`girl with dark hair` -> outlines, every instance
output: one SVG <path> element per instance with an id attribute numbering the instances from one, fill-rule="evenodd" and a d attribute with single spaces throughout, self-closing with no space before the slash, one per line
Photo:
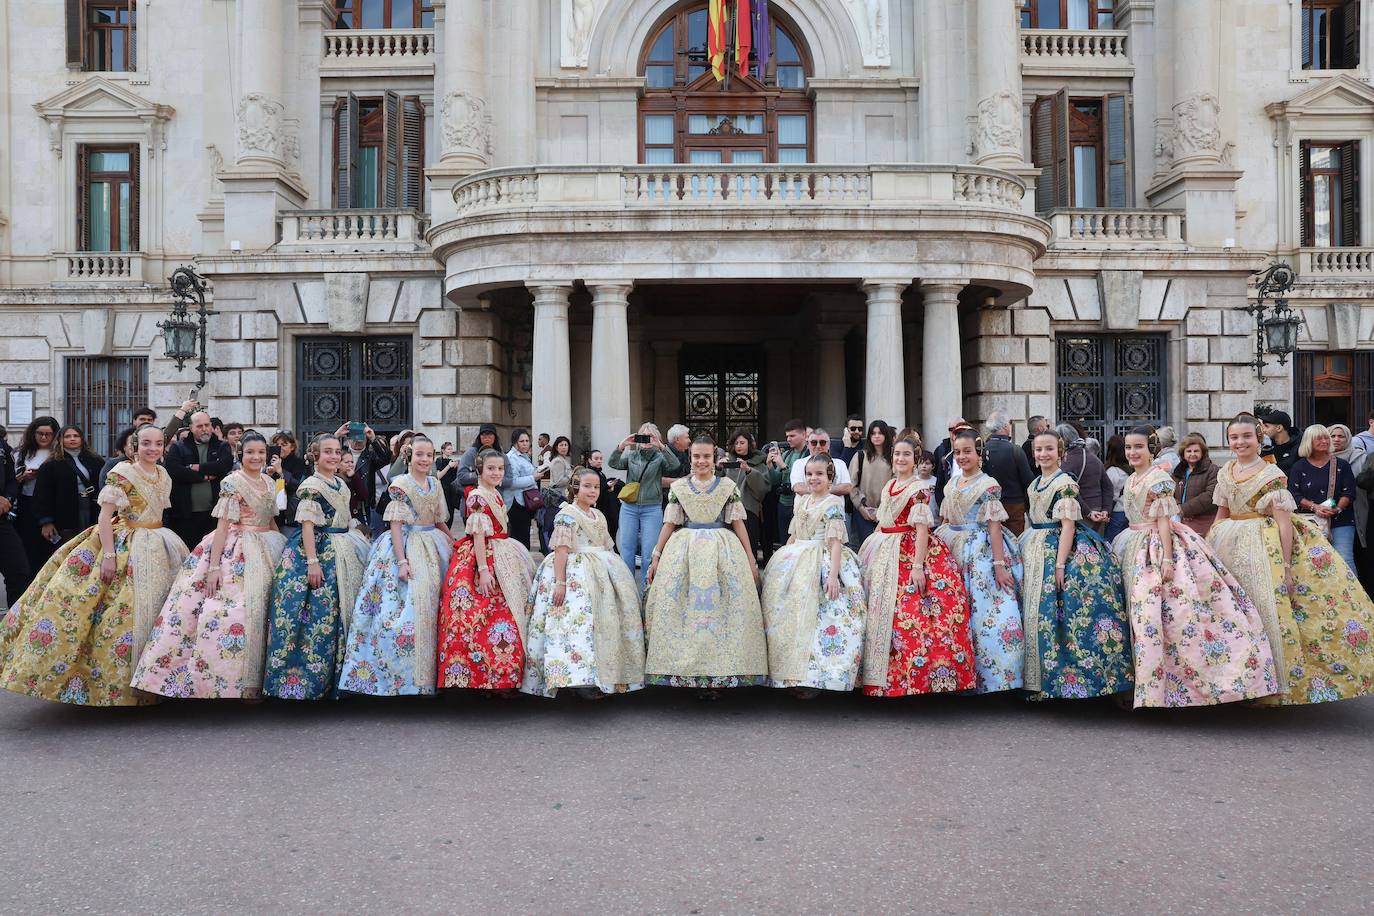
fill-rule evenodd
<path id="1" fill-rule="evenodd" d="M 744 506 L 733 482 L 714 475 L 715 447 L 710 437 L 698 437 L 689 448 L 691 474 L 672 483 L 663 523 L 646 577 L 649 584 L 645 615 L 648 638 L 646 677 L 649 683 L 679 687 L 695 687 L 714 697 L 716 689 L 765 684 L 769 664 L 757 585 L 759 573 L 750 549 Z"/>
<path id="2" fill-rule="evenodd" d="M 131 687 L 131 674 L 187 550 L 179 537 L 161 526 L 163 514 L 170 506 L 171 478 L 158 463 L 163 453 L 163 433 L 154 426 L 139 428 L 136 461 L 116 466 L 96 499 L 101 509 L 95 526 L 57 551 L 0 621 L 0 686 L 19 693 L 63 703 L 97 706 L 138 706 L 147 700 Z"/>
<path id="3" fill-rule="evenodd" d="M 1283 472 L 1261 456 L 1258 422 L 1252 415 L 1241 414 L 1227 428 L 1228 445 L 1236 457 L 1219 470 L 1214 498 L 1219 512 L 1206 540 L 1230 569 L 1259 610 L 1278 671 L 1278 688 L 1284 705 L 1334 701 L 1374 693 L 1374 607 L 1345 562 L 1321 534 L 1314 520 L 1300 516 Z"/>
<path id="4" fill-rule="evenodd" d="M 1160 442 L 1150 426 L 1132 428 L 1125 437 L 1126 456 L 1134 471 L 1126 485 L 1125 505 L 1130 527 L 1116 538 L 1113 549 L 1123 573 L 1124 592 L 1131 621 L 1135 671 L 1134 706 L 1171 707 L 1209 705 L 1267 696 L 1278 692 L 1274 654 L 1255 605 L 1203 539 L 1176 519 L 1179 510 L 1173 479 L 1168 470 L 1155 464 Z"/>
<path id="5" fill-rule="evenodd" d="M 869 425 L 862 449 L 850 459 L 848 470 L 853 487 L 850 498 L 854 508 L 854 542 L 861 544 L 876 528 L 878 511 L 884 489 L 892 477 L 893 430 L 882 420 L 872 420 Z"/>
<path id="6" fill-rule="evenodd" d="M 410 440 L 411 451 L 408 472 L 389 482 L 389 501 L 383 517 L 389 527 L 373 543 L 346 637 L 346 654 L 340 678 L 341 690 L 378 696 L 433 695 L 436 689 L 437 611 L 441 587 L 452 553 L 452 539 L 447 522 L 450 515 L 442 484 L 431 473 L 436 460 L 435 444 L 425 435 L 416 435 Z"/>
<path id="7" fill-rule="evenodd" d="M 1112 506 L 1104 537 L 1109 544 L 1128 526 L 1124 506 L 1124 488 L 1131 471 L 1125 455 L 1125 441 L 1124 436 L 1117 434 L 1108 438 L 1102 461 L 1108 479 L 1113 487 Z"/>
<path id="8" fill-rule="evenodd" d="M 494 424 L 486 423 L 481 425 L 471 444 L 460 457 L 456 482 L 466 497 L 466 491 L 478 485 L 478 472 L 476 468 L 476 461 L 478 454 L 485 450 L 503 451 L 500 441 L 498 430 Z"/>
<path id="9" fill-rule="evenodd" d="M 96 495 L 102 483 L 99 477 L 103 462 L 99 455 L 90 449 L 80 427 L 69 425 L 61 429 L 58 437 L 59 447 L 54 449 L 48 461 L 40 466 L 34 494 L 41 536 L 54 545 L 65 543 L 92 525 L 98 513 Z"/>
<path id="10" fill-rule="evenodd" d="M 263 694 L 283 699 L 316 700 L 338 695 L 338 675 L 342 661 L 344 638 L 362 579 L 366 558 L 350 534 L 350 490 L 336 474 L 342 450 L 340 439 L 331 433 L 315 437 L 318 454 L 314 473 L 299 484 L 295 519 L 299 527 L 291 532 L 274 577 Z"/>
<path id="11" fill-rule="evenodd" d="M 25 429 L 19 446 L 14 455 L 16 478 L 19 489 L 15 510 L 17 531 L 26 552 L 31 570 L 38 570 L 53 553 L 56 545 L 42 535 L 36 493 L 39 470 L 58 447 L 57 443 L 58 421 L 51 416 L 41 416 L 33 419 Z"/>
<path id="12" fill-rule="evenodd" d="M 717 474 L 732 481 L 738 491 L 746 511 L 746 528 L 749 532 L 752 550 L 757 558 L 762 551 L 766 563 L 771 547 L 771 538 L 765 540 L 762 535 L 762 502 L 770 489 L 766 475 L 764 454 L 758 450 L 753 435 L 746 429 L 738 428 L 729 435 L 727 453 L 717 460 Z"/>
<path id="13" fill-rule="evenodd" d="M 1067 447 L 1057 432 L 1045 431 L 1032 438 L 1032 454 L 1040 473 L 1027 488 L 1029 526 L 1020 542 L 1024 563 L 1023 597 L 1025 639 L 1025 687 L 1041 698 L 1089 698 L 1131 690 L 1133 670 L 1129 622 L 1120 588 L 1120 573 L 1113 560 L 1110 546 L 1083 522 L 1076 481 L 1059 467 Z"/>
<path id="14" fill-rule="evenodd" d="M 545 471 L 536 469 L 531 452 L 531 438 L 528 430 L 516 429 L 512 435 L 512 446 L 505 456 L 505 477 L 501 485 L 501 494 L 508 517 L 509 536 L 528 551 L 530 541 L 530 526 L 537 508 L 526 505 L 527 495 L 531 490 L 537 490 L 547 478 Z"/>
<path id="15" fill-rule="evenodd" d="M 595 507 L 600 493 L 600 478 L 592 468 L 576 468 L 571 474 L 567 499 L 557 511 L 551 538 L 552 551 L 541 564 L 530 593 L 523 692 L 552 698 L 560 688 L 572 688 L 588 698 L 640 689 L 644 682 L 644 644 L 638 593 L 634 579 L 616 552 L 603 514 Z"/>
<path id="16" fill-rule="evenodd" d="M 970 631 L 970 603 L 959 568 L 947 544 L 934 534 L 933 486 L 923 486 L 915 471 L 920 446 L 915 439 L 900 437 L 891 449 L 894 478 L 884 486 L 875 529 L 859 550 L 868 605 L 862 664 L 863 689 L 866 696 L 892 697 L 969 690 L 976 685 L 975 661 Z"/>
<path id="17" fill-rule="evenodd" d="M 98 479 L 103 483 L 111 469 L 122 462 L 134 460 L 137 442 L 135 435 L 136 429 L 131 427 L 122 431 L 116 436 L 114 454 L 103 463 Z"/>
<path id="18" fill-rule="evenodd" d="M 262 472 L 267 464 L 267 440 L 258 432 L 247 432 L 240 441 L 240 468 L 224 478 L 212 514 L 218 523 L 185 562 L 153 626 L 132 681 L 136 688 L 169 697 L 215 699 L 261 698 L 268 613 L 273 576 L 287 541 L 275 528 L 276 503 L 274 482 Z"/>
<path id="19" fill-rule="evenodd" d="M 564 502 L 574 465 L 570 439 L 565 436 L 559 436 L 551 443 L 548 459 L 540 466 L 547 474 L 546 482 L 542 485 L 544 504 L 544 508 L 537 513 L 539 537 L 541 552 L 547 555 L 549 551 L 549 541 L 558 507 Z"/>
<path id="20" fill-rule="evenodd" d="M 847 546 L 848 536 L 843 498 L 830 493 L 835 474 L 834 462 L 826 454 L 807 459 L 803 475 L 809 491 L 796 498 L 788 543 L 774 554 L 763 582 L 762 607 L 767 636 L 770 684 L 775 687 L 796 688 L 801 695 L 811 695 L 820 690 L 853 691 L 861 663 L 865 618 L 865 601 L 859 560 Z"/>
<path id="21" fill-rule="evenodd" d="M 524 544 L 509 536 L 511 521 L 499 489 L 508 477 L 506 457 L 491 449 L 478 455 L 479 483 L 467 496 L 465 536 L 455 543 L 440 597 L 438 616 L 439 650 L 437 669 L 438 687 L 513 691 L 522 684 L 528 598 L 534 570 L 528 547 L 528 531 Z M 517 439 L 523 438 L 528 448 L 528 434 L 517 430 Z"/>
<path id="22" fill-rule="evenodd" d="M 971 605 L 971 629 L 975 654 L 978 694 L 1019 688 L 1023 685 L 1024 637 L 1018 594 L 1023 572 L 1017 544 L 1003 524 L 1009 517 L 1001 502 L 1001 488 L 995 479 L 982 471 L 983 441 L 970 429 L 955 433 L 951 451 L 958 471 L 946 484 L 940 512 L 946 523 L 939 528 L 936 535 L 949 545 L 958 562 Z"/>

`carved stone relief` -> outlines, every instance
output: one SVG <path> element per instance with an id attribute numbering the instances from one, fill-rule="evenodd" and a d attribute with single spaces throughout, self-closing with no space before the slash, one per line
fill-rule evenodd
<path id="1" fill-rule="evenodd" d="M 237 110 L 237 128 L 240 160 L 248 158 L 266 158 L 283 162 L 287 155 L 287 144 L 283 128 L 283 105 L 278 101 L 258 92 L 249 92 L 242 97 Z"/>
<path id="2" fill-rule="evenodd" d="M 1172 154 L 1175 159 L 1193 156 L 1219 156 L 1221 136 L 1219 125 L 1220 106 L 1216 96 L 1209 93 L 1193 93 L 1181 99 L 1173 105 L 1174 127 L 1172 142 Z"/>
<path id="3" fill-rule="evenodd" d="M 442 107 L 442 129 L 445 142 L 445 152 L 468 154 L 484 162 L 489 161 L 492 154 L 491 119 L 485 100 L 464 90 L 453 90 L 446 94 Z"/>
<path id="4" fill-rule="evenodd" d="M 1002 90 L 979 101 L 974 132 L 974 147 L 978 156 L 983 157 L 1000 153 L 1010 153 L 1019 157 L 1022 153 L 1022 107 L 1019 97 L 1007 90 Z"/>

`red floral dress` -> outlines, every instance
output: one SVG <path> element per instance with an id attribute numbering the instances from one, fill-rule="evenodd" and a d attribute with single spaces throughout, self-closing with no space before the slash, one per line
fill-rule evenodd
<path id="1" fill-rule="evenodd" d="M 533 576 L 533 566 L 527 550 L 507 537 L 507 518 L 504 505 L 496 493 L 477 488 L 466 499 L 466 536 L 456 542 L 440 596 L 439 627 L 438 686 L 446 688 L 517 689 L 522 681 L 524 658 L 523 632 L 526 601 Z M 478 594 L 474 534 L 485 535 L 487 569 L 493 573 L 494 587 L 487 595 Z"/>
<path id="2" fill-rule="evenodd" d="M 885 487 L 879 511 L 879 529 L 862 545 L 861 558 L 869 601 L 864 684 L 865 695 L 892 697 L 973 689 L 976 681 L 975 661 L 970 630 L 970 605 L 963 578 L 949 547 L 931 532 L 927 549 L 924 595 L 918 593 L 912 579 L 916 556 L 918 523 L 932 528 L 931 490 L 913 481 L 901 486 L 894 480 Z"/>

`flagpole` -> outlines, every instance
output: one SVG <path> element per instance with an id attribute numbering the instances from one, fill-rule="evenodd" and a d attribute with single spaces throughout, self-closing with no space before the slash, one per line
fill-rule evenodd
<path id="1" fill-rule="evenodd" d="M 727 27 L 725 57 L 726 57 L 725 76 L 722 87 L 722 91 L 730 91 L 731 72 L 734 68 L 735 60 L 736 30 L 738 26 L 738 0 L 734 0 L 733 16 L 730 12 L 730 8 L 727 4 Z"/>

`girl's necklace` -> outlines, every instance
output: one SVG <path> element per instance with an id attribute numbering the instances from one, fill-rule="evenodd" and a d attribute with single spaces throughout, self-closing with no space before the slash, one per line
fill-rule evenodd
<path id="1" fill-rule="evenodd" d="M 159 481 L 158 467 L 155 465 L 152 473 L 150 474 L 144 471 L 140 464 L 134 463 L 133 467 L 135 468 L 137 474 L 145 481 L 151 484 L 155 484 Z"/>
<path id="2" fill-rule="evenodd" d="M 272 482 L 260 473 L 254 474 L 245 471 L 241 474 L 251 490 L 257 491 L 260 494 L 266 493 L 273 486 Z"/>
<path id="3" fill-rule="evenodd" d="M 1251 464 L 1247 465 L 1240 465 L 1238 461 L 1232 471 L 1232 478 L 1237 483 L 1242 483 L 1247 481 L 1257 474 L 1266 463 L 1261 457 Z"/>
<path id="4" fill-rule="evenodd" d="M 1042 474 L 1033 484 L 1036 493 L 1040 493 L 1044 492 L 1061 472 L 1056 468 L 1054 472 L 1047 477 Z"/>

